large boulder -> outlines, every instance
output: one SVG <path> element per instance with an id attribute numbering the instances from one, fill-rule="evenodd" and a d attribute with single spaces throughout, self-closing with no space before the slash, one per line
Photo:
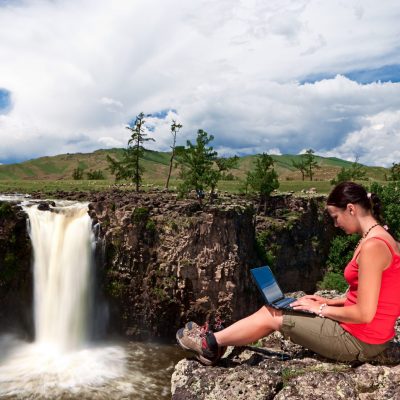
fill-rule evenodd
<path id="1" fill-rule="evenodd" d="M 256 346 L 229 348 L 226 354 L 215 367 L 206 367 L 193 359 L 183 359 L 175 367 L 171 382 L 172 400 L 187 400 L 191 399 L 208 400 L 276 399 L 280 400 L 327 399 L 360 399 L 364 400 L 389 399 L 400 399 L 400 318 L 396 325 L 396 335 L 389 348 L 368 363 L 341 363 L 326 359 L 306 349 L 287 340 L 277 331 L 258 342 Z M 316 292 L 327 297 L 334 297 L 338 292 Z M 290 293 L 298 298 L 302 293 Z"/>
<path id="2" fill-rule="evenodd" d="M 258 347 L 250 346 L 232 349 L 215 367 L 205 367 L 196 360 L 183 358 L 175 367 L 171 382 L 172 400 L 222 400 L 275 399 L 280 400 L 327 399 L 400 399 L 400 343 L 393 342 L 391 347 L 371 363 L 341 363 L 325 359 L 301 347 L 288 342 L 278 333 L 274 333 Z"/>

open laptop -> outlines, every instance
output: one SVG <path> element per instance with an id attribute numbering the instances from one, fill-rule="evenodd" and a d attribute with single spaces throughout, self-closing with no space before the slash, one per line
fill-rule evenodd
<path id="1" fill-rule="evenodd" d="M 255 281 L 257 286 L 261 293 L 267 305 L 269 305 L 274 308 L 282 310 L 292 310 L 296 312 L 300 312 L 310 314 L 310 311 L 300 310 L 293 310 L 293 308 L 289 305 L 295 301 L 296 301 L 296 298 L 285 297 L 276 280 L 271 270 L 268 266 L 264 266 L 256 268 L 250 270 L 250 271 Z"/>

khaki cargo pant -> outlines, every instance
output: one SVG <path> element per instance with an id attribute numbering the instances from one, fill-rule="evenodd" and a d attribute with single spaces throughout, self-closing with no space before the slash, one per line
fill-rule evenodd
<path id="1" fill-rule="evenodd" d="M 339 361 L 366 361 L 376 356 L 388 347 L 389 342 L 382 344 L 369 344 L 361 341 L 342 328 L 338 322 L 327 318 L 323 318 L 313 315 L 302 314 L 288 311 L 284 311 L 282 328 L 280 330 L 284 337 L 325 357 Z"/>

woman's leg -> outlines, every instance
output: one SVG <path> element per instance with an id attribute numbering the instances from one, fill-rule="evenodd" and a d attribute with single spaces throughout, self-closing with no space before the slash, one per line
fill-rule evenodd
<path id="1" fill-rule="evenodd" d="M 263 337 L 271 333 L 280 329 L 282 325 L 282 311 L 266 306 L 264 306 L 253 314 L 236 322 L 225 329 L 214 333 L 217 342 L 219 346 L 239 346 L 248 344 L 254 342 Z"/>

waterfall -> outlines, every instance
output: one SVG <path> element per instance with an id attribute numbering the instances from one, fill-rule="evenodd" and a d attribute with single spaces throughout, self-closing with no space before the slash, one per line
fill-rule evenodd
<path id="1" fill-rule="evenodd" d="M 96 315 L 100 315 L 94 303 L 93 255 L 95 243 L 91 227 L 91 220 L 87 212 L 87 205 L 81 204 L 66 205 L 60 202 L 49 211 L 40 211 L 37 205 L 23 205 L 23 209 L 28 215 L 28 229 L 33 248 L 35 341 L 28 343 L 12 335 L 0 336 L 0 396 L 13 396 L 27 398 L 70 398 L 69 392 L 81 399 L 80 392 L 84 398 L 95 398 L 91 390 L 102 388 L 103 392 L 97 392 L 100 397 L 118 387 L 124 392 L 132 391 L 131 385 L 124 382 L 127 365 L 126 352 L 123 347 L 110 343 L 102 343 L 91 340 L 92 326 Z M 142 375 L 138 373 L 136 379 L 143 381 Z"/>
<path id="2" fill-rule="evenodd" d="M 34 257 L 34 302 L 35 342 L 51 344 L 65 351 L 75 350 L 88 344 L 91 325 L 93 292 L 92 277 L 92 256 L 94 239 L 91 228 L 91 220 L 87 213 L 87 205 L 78 204 L 73 206 L 55 208 L 52 212 L 38 210 L 37 206 L 24 207 L 29 217 L 29 234 L 33 245 Z"/>

